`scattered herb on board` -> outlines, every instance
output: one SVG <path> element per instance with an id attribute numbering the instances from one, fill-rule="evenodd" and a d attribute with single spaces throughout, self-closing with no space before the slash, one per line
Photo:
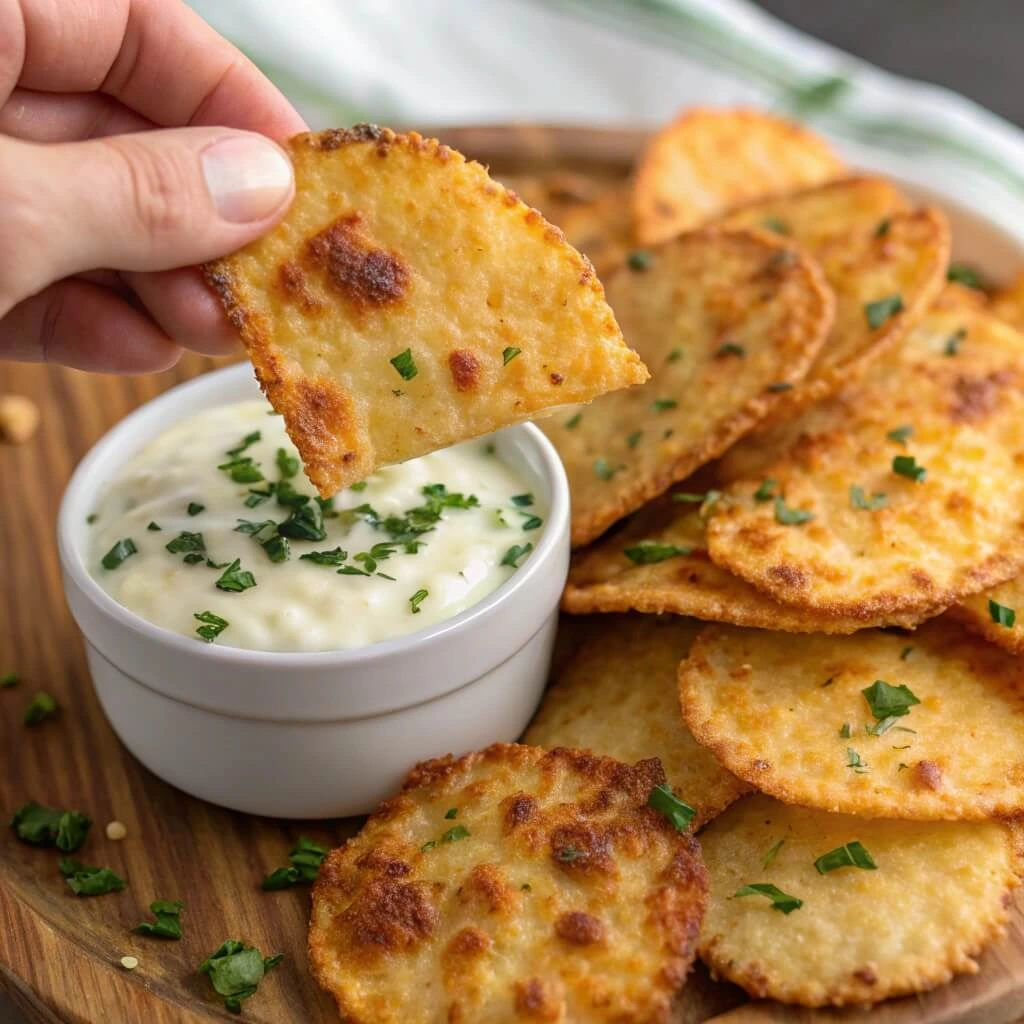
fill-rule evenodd
<path id="1" fill-rule="evenodd" d="M 15 812 L 10 823 L 18 839 L 30 845 L 53 847 L 68 853 L 77 851 L 85 841 L 92 822 L 90 818 L 78 812 L 47 808 L 31 800 Z"/>
<path id="2" fill-rule="evenodd" d="M 275 891 L 315 882 L 323 861 L 329 850 L 302 835 L 289 855 L 289 865 L 276 869 L 263 879 L 262 888 L 267 891 Z"/>
<path id="3" fill-rule="evenodd" d="M 96 896 L 124 890 L 127 886 L 126 881 L 114 873 L 110 868 L 87 865 L 73 858 L 60 858 L 59 869 L 71 890 L 79 897 Z"/>
<path id="4" fill-rule="evenodd" d="M 56 716 L 58 709 L 58 704 L 54 697 L 45 691 L 39 691 L 33 696 L 24 713 L 23 721 L 26 726 L 35 726 L 47 719 Z"/>
<path id="5" fill-rule="evenodd" d="M 0 676 L 0 689 L 6 689 L 16 687 L 20 682 L 20 675 L 16 672 L 11 671 Z"/>
<path id="6" fill-rule="evenodd" d="M 825 874 L 844 867 L 854 867 L 866 870 L 876 870 L 877 866 L 870 854 L 859 841 L 853 841 L 820 856 L 814 861 L 814 865 L 819 874 Z"/>
<path id="7" fill-rule="evenodd" d="M 182 937 L 182 931 L 180 917 L 185 905 L 181 900 L 176 901 L 156 900 L 149 905 L 150 913 L 156 918 L 155 922 L 141 922 L 133 929 L 136 933 L 151 937 L 177 940 Z"/>
<path id="8" fill-rule="evenodd" d="M 256 947 L 246 947 L 242 940 L 228 939 L 210 957 L 203 961 L 198 970 L 200 974 L 207 975 L 215 991 L 224 999 L 225 1007 L 231 1012 L 240 1013 L 242 1002 L 256 994 L 259 985 L 267 971 L 277 966 L 283 959 L 283 953 L 265 958 Z"/>
<path id="9" fill-rule="evenodd" d="M 648 798 L 648 806 L 666 817 L 678 832 L 684 832 L 688 830 L 697 813 L 695 809 L 676 797 L 667 783 L 662 783 L 652 788 Z"/>
<path id="10" fill-rule="evenodd" d="M 753 883 L 743 886 L 734 893 L 734 898 L 756 895 L 764 896 L 771 901 L 772 909 L 779 911 L 787 915 L 803 906 L 803 900 L 786 893 L 769 883 Z"/>

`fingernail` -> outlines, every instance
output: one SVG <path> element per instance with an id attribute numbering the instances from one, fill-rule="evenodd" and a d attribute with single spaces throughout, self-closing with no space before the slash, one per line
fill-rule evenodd
<path id="1" fill-rule="evenodd" d="M 224 138 L 213 143 L 201 152 L 201 166 L 208 190 L 219 215 L 226 221 L 241 223 L 261 220 L 273 214 L 291 194 L 293 179 L 292 165 L 282 151 L 271 142 L 256 135 L 241 135 Z"/>

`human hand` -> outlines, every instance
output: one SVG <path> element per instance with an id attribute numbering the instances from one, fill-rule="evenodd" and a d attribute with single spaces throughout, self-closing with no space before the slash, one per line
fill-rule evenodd
<path id="1" fill-rule="evenodd" d="M 290 162 L 270 139 L 283 139 L 305 128 L 299 115 L 258 69 L 179 0 L 0 0 L 0 359 L 56 362 L 82 369 L 115 372 L 154 371 L 173 365 L 184 347 L 211 354 L 225 352 L 235 341 L 222 311 L 193 265 L 232 251 L 269 230 L 286 212 L 294 191 Z"/>

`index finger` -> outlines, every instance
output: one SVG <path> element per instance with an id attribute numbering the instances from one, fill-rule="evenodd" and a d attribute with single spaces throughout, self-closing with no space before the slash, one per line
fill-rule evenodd
<path id="1" fill-rule="evenodd" d="M 221 125 L 250 130 L 282 140 L 306 127 L 297 111 L 249 59 L 219 35 L 180 0 L 72 0 L 58 4 L 44 0 L 14 0 L 20 6 L 22 39 L 21 62 L 15 83 L 25 88 L 56 92 L 104 91 L 160 126 Z M 19 51 L 16 45 L 0 49 L 0 82 L 7 77 L 2 58 Z"/>

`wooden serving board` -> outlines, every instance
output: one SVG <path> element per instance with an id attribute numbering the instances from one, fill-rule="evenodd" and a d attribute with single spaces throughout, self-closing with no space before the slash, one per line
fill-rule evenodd
<path id="1" fill-rule="evenodd" d="M 79 636 L 64 603 L 54 533 L 59 497 L 75 464 L 90 446 L 126 413 L 170 386 L 216 366 L 214 360 L 188 357 L 175 370 L 141 379 L 92 376 L 62 369 L 0 363 L 0 393 L 26 394 L 42 408 L 42 427 L 30 444 L 0 447 L 0 673 L 19 671 L 23 680 L 18 688 L 0 690 L 0 817 L 32 798 L 50 806 L 82 810 L 96 822 L 80 858 L 111 867 L 130 882 L 127 891 L 91 899 L 74 898 L 57 872 L 57 853 L 20 844 L 7 827 L 0 829 L 0 986 L 32 1022 L 100 1024 L 143 1021 L 161 1024 L 238 1019 L 225 1012 L 196 968 L 224 939 L 234 937 L 256 944 L 265 954 L 283 952 L 286 959 L 244 1006 L 244 1019 L 272 1024 L 337 1021 L 332 1001 L 317 990 L 304 963 L 308 891 L 261 892 L 261 877 L 281 864 L 300 833 L 334 845 L 354 830 L 358 822 L 285 824 L 226 811 L 186 796 L 152 776 L 121 746 L 103 717 L 89 679 Z M 1017 899 L 1010 935 L 981 958 L 981 971 L 922 997 L 883 1004 L 869 1015 L 880 1024 L 1006 1024 L 1024 1015 L 1024 900 Z M 528 127 L 487 127 L 440 131 L 440 137 L 502 173 L 558 166 L 623 176 L 644 135 L 638 132 Z M 864 1013 L 799 1010 L 770 1003 L 749 1003 L 736 987 L 715 983 L 699 968 L 678 1000 L 677 1024 L 711 1020 L 747 1024 L 785 1021 L 809 1024 L 867 1019 Z M 184 939 L 177 942 L 143 938 L 130 933 L 156 898 L 185 900 Z M 37 688 L 51 692 L 63 708 L 58 718 L 31 729 L 22 724 L 23 709 Z M 128 837 L 119 843 L 106 839 L 103 827 L 115 818 L 127 825 Z M 129 973 L 118 962 L 126 953 L 138 957 L 139 967 Z"/>

